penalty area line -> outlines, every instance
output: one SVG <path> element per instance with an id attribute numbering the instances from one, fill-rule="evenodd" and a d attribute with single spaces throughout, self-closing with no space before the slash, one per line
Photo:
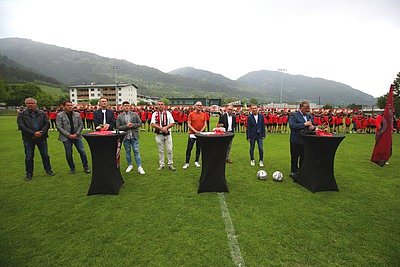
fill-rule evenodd
<path id="1" fill-rule="evenodd" d="M 219 199 L 221 210 L 222 217 L 224 221 L 226 231 L 232 259 L 235 265 L 240 267 L 244 267 L 245 263 L 243 258 L 241 254 L 239 243 L 237 240 L 234 227 L 231 219 L 225 198 L 224 193 L 217 193 Z"/>

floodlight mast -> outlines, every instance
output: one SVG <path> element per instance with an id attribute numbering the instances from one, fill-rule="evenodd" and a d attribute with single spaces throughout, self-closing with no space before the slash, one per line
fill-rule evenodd
<path id="1" fill-rule="evenodd" d="M 116 82 L 116 75 L 117 69 L 121 69 L 120 68 L 119 66 L 112 66 L 112 69 L 114 69 L 114 81 L 115 93 L 118 99 L 117 85 Z M 118 100 L 117 98 L 116 104 L 118 104 Z"/>
<path id="2" fill-rule="evenodd" d="M 286 70 L 288 69 L 281 68 L 277 70 L 282 73 L 281 76 L 281 86 L 280 90 L 281 88 L 280 93 L 280 104 L 282 104 L 283 98 L 283 73 L 288 71 Z"/>

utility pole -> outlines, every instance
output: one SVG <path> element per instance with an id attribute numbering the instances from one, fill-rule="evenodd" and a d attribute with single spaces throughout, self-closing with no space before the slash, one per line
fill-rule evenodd
<path id="1" fill-rule="evenodd" d="M 115 66 L 111 67 L 114 69 L 114 83 L 116 98 L 116 104 L 118 104 L 118 95 L 117 88 L 116 79 L 116 75 L 117 69 L 121 69 L 120 68 L 119 66 Z"/>
<path id="2" fill-rule="evenodd" d="M 282 68 L 277 70 L 280 72 L 281 72 L 281 83 L 280 98 L 280 104 L 282 104 L 283 98 L 283 73 L 288 71 L 286 70 L 288 69 L 284 69 Z"/>

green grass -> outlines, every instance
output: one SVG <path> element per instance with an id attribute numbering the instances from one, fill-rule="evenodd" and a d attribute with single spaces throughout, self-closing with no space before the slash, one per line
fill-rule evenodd
<path id="1" fill-rule="evenodd" d="M 68 93 L 63 92 L 61 88 L 59 87 L 47 85 L 41 84 L 37 84 L 38 88 L 39 86 L 41 90 L 46 93 L 56 97 L 60 96 L 64 94 L 68 94 Z M 14 84 L 17 85 L 19 84 Z"/>
<path id="2" fill-rule="evenodd" d="M 91 176 L 84 174 L 81 167 L 75 175 L 70 175 L 64 155 L 64 149 L 55 132 L 50 132 L 49 153 L 56 176 L 50 178 L 44 174 L 39 153 L 35 157 L 35 169 L 33 182 L 24 182 L 24 154 L 20 133 L 16 130 L 16 117 L 0 117 L 0 126 L 2 130 L 0 161 L 1 165 L 0 188 L 0 266 L 233 266 L 217 193 L 196 194 L 200 170 L 193 167 L 193 159 L 188 170 L 182 171 L 187 139 L 187 134 L 173 133 L 175 172 L 165 170 L 157 172 L 157 151 L 153 133 L 142 132 L 140 141 L 142 161 L 147 175 L 141 176 L 134 172 L 125 174 L 126 163 L 123 150 L 122 157 L 122 172 L 125 182 L 118 196 L 106 195 L 86 196 Z M 243 258 L 247 266 L 334 266 L 398 266 L 400 257 L 400 151 L 400 135 L 394 135 L 393 154 L 389 164 L 382 168 L 369 161 L 374 142 L 374 135 L 348 134 L 337 151 L 335 165 L 335 175 L 340 191 L 313 193 L 294 183 L 287 176 L 290 170 L 288 134 L 269 134 L 264 144 L 266 169 L 269 175 L 276 170 L 281 170 L 285 176 L 283 183 L 256 180 L 257 168 L 249 165 L 248 144 L 243 133 L 236 133 L 231 153 L 234 164 L 227 166 L 226 175 L 230 193 L 225 195 Z M 75 162 L 80 163 L 79 158 L 75 150 Z"/>

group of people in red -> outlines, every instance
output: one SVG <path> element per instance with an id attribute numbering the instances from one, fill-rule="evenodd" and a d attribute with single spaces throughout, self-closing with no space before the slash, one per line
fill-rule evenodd
<path id="1" fill-rule="evenodd" d="M 314 110 L 312 113 L 315 125 L 324 128 L 331 133 L 375 133 L 375 129 L 379 127 L 381 120 L 381 114 L 365 114 L 361 111 L 348 113 L 342 112 Z M 287 110 L 261 109 L 260 111 L 264 118 L 264 123 L 267 131 L 271 133 L 288 133 L 288 120 L 292 110 Z M 168 109 L 171 113 L 174 120 L 175 124 L 172 130 L 176 132 L 188 132 L 188 114 L 193 111 L 193 107 L 169 107 Z M 138 114 L 142 124 L 142 131 L 151 131 L 153 130 L 150 124 L 153 112 L 157 110 L 157 106 L 147 106 L 143 107 L 137 106 L 132 106 L 132 110 Z M 94 130 L 93 116 L 94 112 L 98 108 L 95 106 L 88 106 L 84 107 L 75 107 L 75 111 L 79 111 L 85 129 Z M 246 132 L 248 116 L 250 112 L 239 109 L 234 110 L 236 122 L 236 132 Z M 48 110 L 44 109 L 51 123 L 50 130 L 56 130 L 56 120 L 57 114 L 63 109 L 54 109 Z M 210 131 L 210 117 L 212 114 L 209 108 L 205 107 L 202 111 L 206 114 L 207 127 L 207 131 Z M 400 134 L 400 120 L 395 118 L 395 123 L 394 128 Z M 122 111 L 110 107 L 113 111 L 116 119 Z M 216 115 L 222 114 L 225 111 L 221 108 Z"/>
<path id="2" fill-rule="evenodd" d="M 189 113 L 193 111 L 193 107 L 184 108 L 180 107 L 172 108 L 171 107 L 167 109 L 171 112 L 173 118 L 176 123 L 172 131 L 179 132 L 188 132 L 189 129 L 188 124 L 188 117 Z M 147 131 L 152 131 L 151 122 L 152 114 L 157 110 L 157 106 L 148 106 L 142 107 L 132 106 L 131 110 L 137 113 L 142 123 L 142 127 L 141 130 L 145 132 L 147 124 Z M 97 106 L 86 106 L 84 107 L 75 107 L 75 111 L 80 113 L 80 116 L 84 124 L 84 128 L 88 130 L 94 130 L 94 125 L 93 121 L 94 117 L 94 113 L 97 109 Z M 47 116 L 51 123 L 50 130 L 56 130 L 56 118 L 58 113 L 63 111 L 61 107 L 57 109 L 44 109 Z M 208 108 L 203 110 L 206 116 L 207 126 L 207 130 L 210 131 L 210 111 Z M 122 110 L 118 110 L 114 107 L 108 106 L 114 112 L 115 120 L 119 114 L 123 112 Z"/>
<path id="3" fill-rule="evenodd" d="M 198 102 L 192 107 L 166 107 L 162 101 L 157 102 L 157 106 L 138 107 L 125 101 L 121 110 L 112 107 L 107 104 L 107 99 L 103 97 L 99 101 L 99 107 L 74 107 L 72 101 L 65 101 L 60 109 L 56 110 L 38 109 L 36 100 L 32 98 L 25 99 L 26 109 L 21 108 L 18 113 L 17 124 L 22 133 L 26 155 L 26 180 L 32 180 L 34 147 L 38 145 L 47 175 L 53 175 L 47 150 L 47 132 L 50 128 L 58 131 L 60 136 L 59 140 L 63 142 L 66 152 L 66 157 L 72 174 L 76 173 L 72 155 L 72 145 L 76 146 L 80 154 L 85 173 L 90 173 L 86 156 L 81 140 L 81 131 L 97 129 L 101 125 L 111 125 L 110 129 L 131 130 L 129 136 L 133 140 L 125 140 L 128 164 L 127 173 L 133 168 L 130 155 L 132 145 L 139 174 L 145 174 L 141 164 L 138 145 L 139 130 L 145 130 L 145 124 L 149 125 L 147 130 L 157 134 L 156 140 L 159 147 L 159 170 L 164 169 L 164 145 L 167 150 L 169 169 L 174 170 L 172 155 L 172 140 L 170 132 L 189 132 L 185 163 L 183 169 L 189 166 L 190 155 L 193 147 L 196 142 L 195 134 L 204 131 L 210 131 L 210 109 Z M 218 124 L 211 126 L 224 127 L 227 132 L 246 132 L 246 138 L 250 144 L 251 165 L 255 167 L 254 153 L 255 143 L 257 142 L 259 153 L 259 166 L 264 168 L 263 157 L 263 142 L 266 132 L 279 133 L 286 133 L 290 127 L 291 140 L 297 124 L 293 122 L 299 110 L 278 110 L 261 109 L 256 105 L 252 105 L 248 111 L 235 109 L 231 104 L 214 115 L 219 116 Z M 303 101 L 300 106 L 313 122 L 312 127 L 324 128 L 331 133 L 375 133 L 375 129 L 380 129 L 382 115 L 368 115 L 361 112 L 347 114 L 343 112 L 334 112 L 322 110 L 311 111 L 307 101 Z M 308 123 L 309 119 L 299 115 L 299 124 L 302 128 Z M 195 167 L 199 167 L 200 148 L 196 147 Z M 400 119 L 394 118 L 394 128 L 400 133 Z M 227 155 L 226 162 L 233 163 L 229 158 L 230 144 Z M 292 150 L 296 152 L 296 148 L 294 145 Z"/>

